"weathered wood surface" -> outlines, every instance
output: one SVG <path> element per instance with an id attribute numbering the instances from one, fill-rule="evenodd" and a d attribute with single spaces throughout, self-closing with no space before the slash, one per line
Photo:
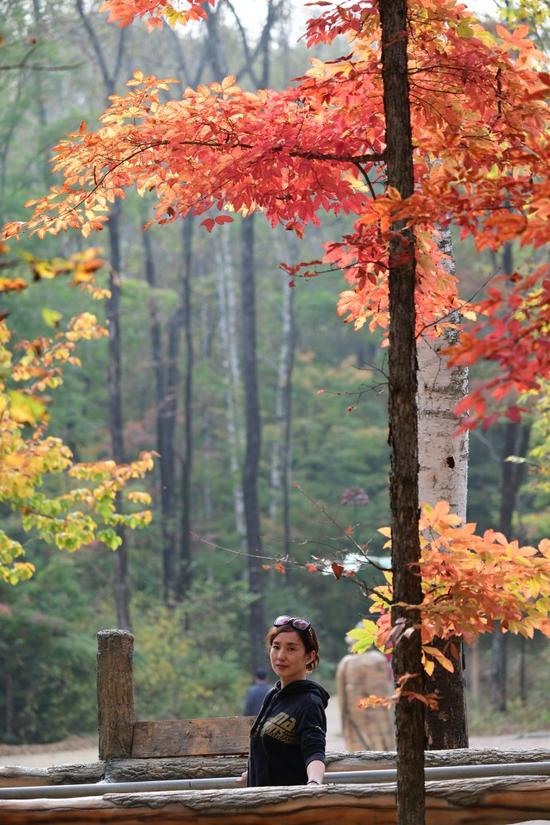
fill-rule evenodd
<path id="1" fill-rule="evenodd" d="M 121 630 L 102 630 L 97 633 L 98 646 L 97 661 L 97 687 L 99 756 L 101 760 L 131 757 L 134 717 L 133 676 L 133 646 L 134 638 L 131 633 Z"/>
<path id="2" fill-rule="evenodd" d="M 238 716 L 201 719 L 150 721 L 136 722 L 133 727 L 133 739 L 131 753 L 132 758 L 143 758 L 212 755 L 244 754 L 248 753 L 250 729 L 255 718 Z"/>
<path id="3" fill-rule="evenodd" d="M 212 791 L 117 794 L 106 794 L 102 797 L 59 800 L 0 801 L 0 825 L 61 825 L 91 823 L 106 825 L 142 825 L 148 823 L 163 825 L 284 825 L 333 825 L 337 822 L 347 825 L 396 825 L 395 784 L 358 786 L 354 785 L 288 788 L 271 788 Z M 550 811 L 550 779 L 535 777 L 518 778 L 466 780 L 427 783 L 426 825 L 507 825 L 541 817 Z"/>
<path id="4" fill-rule="evenodd" d="M 39 768 L 8 766 L 0 767 L 0 787 L 37 785 L 80 784 L 99 781 L 104 778 L 111 782 L 237 776 L 246 768 L 247 760 L 245 756 L 214 756 L 147 759 L 130 759 Z M 464 749 L 426 752 L 426 766 L 439 766 L 524 762 L 550 761 L 550 749 L 502 751 L 491 749 Z M 395 752 L 362 752 L 353 753 L 327 753 L 327 768 L 332 771 L 375 770 L 395 767 Z"/>
<path id="5" fill-rule="evenodd" d="M 245 757 L 233 756 L 189 757 L 169 759 L 146 759 L 114 760 L 106 764 L 105 777 L 110 781 L 131 781 L 135 780 L 193 778 L 233 776 L 239 775 L 246 767 L 247 761 Z M 491 749 L 476 750 L 472 749 L 458 749 L 425 752 L 426 766 L 442 766 L 523 762 L 550 761 L 550 749 L 543 749 L 502 751 Z M 363 751 L 354 753 L 328 753 L 326 762 L 328 771 L 376 770 L 396 767 L 395 752 L 377 752 Z"/>
<path id="6" fill-rule="evenodd" d="M 39 768 L 10 766 L 0 767 L 0 787 L 57 785 L 62 784 L 88 784 L 102 780 L 104 776 L 105 765 L 104 761 L 84 764 L 67 765 Z"/>

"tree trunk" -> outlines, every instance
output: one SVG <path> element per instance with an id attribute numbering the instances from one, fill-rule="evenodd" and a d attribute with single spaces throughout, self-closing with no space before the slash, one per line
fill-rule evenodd
<path id="1" fill-rule="evenodd" d="M 419 477 L 419 501 L 435 505 L 438 500 L 448 500 L 453 511 L 466 520 L 468 465 L 468 432 L 454 436 L 459 423 L 453 409 L 467 391 L 468 371 L 462 367 L 450 368 L 446 358 L 440 354 L 441 350 L 456 342 L 457 332 L 450 330 L 438 339 L 418 338 L 417 349 L 419 375 L 418 402 Z M 456 648 L 459 658 L 452 657 L 454 672 L 449 672 L 437 664 L 433 675 L 426 680 L 426 691 L 438 695 L 438 709 L 426 709 L 426 745 L 428 749 L 463 748 L 468 746 L 468 740 L 463 671 L 463 643 L 460 637 L 445 641 L 437 639 L 432 643 L 448 656 L 451 641 Z M 446 257 L 446 267 L 454 273 L 454 259 L 450 229 L 439 229 L 438 245 Z M 460 321 L 457 312 L 456 323 Z"/>
<path id="2" fill-rule="evenodd" d="M 183 267 L 181 287 L 181 302 L 183 314 L 183 325 L 185 332 L 186 354 L 184 377 L 184 447 L 182 463 L 181 496 L 181 506 L 182 508 L 179 567 L 176 598 L 181 601 L 190 587 L 192 554 L 191 541 L 191 486 L 193 455 L 193 406 L 192 402 L 194 358 L 192 318 L 192 262 L 193 219 L 190 215 L 183 224 L 182 238 L 183 252 Z"/>
<path id="3" fill-rule="evenodd" d="M 221 356 L 225 394 L 225 400 L 229 456 L 233 495 L 235 526 L 243 547 L 246 548 L 246 526 L 244 512 L 243 490 L 241 480 L 241 466 L 242 434 L 239 422 L 240 418 L 239 403 L 241 380 L 238 357 L 237 338 L 235 279 L 230 244 L 230 231 L 228 227 L 222 227 L 219 232 L 220 244 L 217 249 L 217 265 L 219 273 L 217 280 L 218 297 L 220 310 L 220 330 Z"/>
<path id="4" fill-rule="evenodd" d="M 243 471 L 243 492 L 245 513 L 249 587 L 253 600 L 250 606 L 249 623 L 251 666 L 253 670 L 263 666 L 265 661 L 263 642 L 265 627 L 262 593 L 262 579 L 261 564 L 262 546 L 258 491 L 258 476 L 261 445 L 261 428 L 257 376 L 256 315 L 254 243 L 254 216 L 243 219 L 241 226 L 242 259 L 241 268 L 242 360 L 245 400 L 246 444 Z"/>
<path id="5" fill-rule="evenodd" d="M 170 601 L 170 592 L 174 578 L 175 564 L 174 485 L 174 460 L 173 455 L 174 445 L 170 435 L 174 431 L 167 424 L 167 401 L 166 374 L 163 352 L 162 332 L 156 300 L 153 295 L 149 301 L 151 349 L 155 388 L 157 450 L 160 456 L 159 463 L 162 548 L 162 568 L 163 594 L 165 602 Z M 145 231 L 142 235 L 146 281 L 153 291 L 157 286 L 156 273 L 152 243 L 150 233 Z"/>
<path id="6" fill-rule="evenodd" d="M 288 282 L 283 282 L 282 337 L 279 359 L 275 420 L 277 431 L 276 441 L 273 447 L 271 460 L 270 479 L 271 492 L 269 514 L 271 519 L 275 520 L 281 506 L 282 514 L 285 556 L 289 554 L 291 537 L 290 516 L 290 498 L 289 494 L 291 475 L 292 387 L 292 378 L 296 340 L 296 329 L 294 313 L 295 290 L 289 287 Z M 296 240 L 291 237 L 288 250 L 290 263 L 295 263 L 297 259 Z"/>
<path id="7" fill-rule="evenodd" d="M 110 421 L 110 430 L 113 458 L 118 465 L 125 462 L 122 402 L 120 315 L 120 237 L 119 228 L 120 208 L 119 201 L 114 202 L 108 224 L 110 248 L 110 277 L 109 281 L 110 297 L 107 301 L 107 312 L 109 336 L 108 341 L 109 356 L 108 371 Z M 116 532 L 123 541 L 116 553 L 115 597 L 118 629 L 131 630 L 129 569 L 128 549 L 125 540 L 125 529 L 119 525 Z M 121 505 L 120 496 L 117 496 L 117 508 Z"/>
<path id="8" fill-rule="evenodd" d="M 389 252 L 389 292 L 390 314 L 389 350 L 389 436 L 391 456 L 390 493 L 392 544 L 393 601 L 417 606 L 422 600 L 421 580 L 414 568 L 420 558 L 418 484 L 417 376 L 415 327 L 415 296 L 416 270 L 414 233 L 402 223 L 394 223 Z M 404 200 L 414 192 L 413 157 L 407 65 L 407 0 L 387 0 L 379 5 L 382 34 L 382 70 L 384 105 L 386 124 L 386 160 L 388 185 L 395 187 Z M 397 825 L 423 825 L 425 817 L 424 762 L 424 705 L 402 696 L 396 704 L 397 788 Z M 412 628 L 421 621 L 418 609 L 393 606 L 391 623 L 405 632 L 394 640 L 392 667 L 397 685 L 408 674 L 413 674 L 403 687 L 407 691 L 423 693 L 420 633 Z"/>
<path id="9" fill-rule="evenodd" d="M 513 517 L 517 507 L 518 493 L 525 476 L 525 464 L 507 461 L 510 456 L 525 458 L 528 450 L 530 431 L 530 425 L 521 425 L 517 422 L 508 421 L 504 426 L 503 433 L 501 483 L 501 493 L 499 523 L 499 529 L 509 540 L 512 536 L 513 524 Z M 500 623 L 495 623 L 492 641 L 492 658 L 491 667 L 492 699 L 493 705 L 497 711 L 504 713 L 507 709 L 507 645 L 508 635 L 500 632 Z"/>

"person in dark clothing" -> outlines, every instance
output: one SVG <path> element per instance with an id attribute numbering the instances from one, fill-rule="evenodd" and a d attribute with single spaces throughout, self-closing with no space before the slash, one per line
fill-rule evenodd
<path id="1" fill-rule="evenodd" d="M 319 663 L 319 646 L 315 631 L 308 620 L 300 617 L 280 616 L 275 621 L 266 638 L 272 669 L 279 678 L 275 686 L 267 693 L 251 731 L 248 769 L 241 778 L 250 787 L 276 785 L 321 785 L 323 780 L 325 767 L 326 720 L 325 711 L 330 696 L 324 688 L 305 678 Z"/>
<path id="2" fill-rule="evenodd" d="M 248 688 L 245 698 L 244 716 L 256 716 L 260 710 L 264 699 L 266 695 L 270 690 L 272 686 L 267 681 L 267 675 L 265 669 L 257 669 L 255 675 L 255 683 Z"/>

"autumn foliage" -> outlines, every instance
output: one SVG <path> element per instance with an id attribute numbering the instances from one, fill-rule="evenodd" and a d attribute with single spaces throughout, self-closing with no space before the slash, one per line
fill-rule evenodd
<path id="1" fill-rule="evenodd" d="M 550 76 L 542 70 L 542 58 L 522 26 L 512 32 L 498 25 L 495 34 L 484 29 L 463 5 L 450 0 L 410 0 L 409 67 L 415 160 L 415 193 L 404 201 L 385 181 L 385 129 L 381 79 L 379 14 L 375 0 L 319 3 L 321 14 L 307 23 L 307 43 L 311 46 L 345 35 L 349 41 L 348 55 L 326 62 L 314 59 L 309 71 L 284 92 L 241 90 L 234 77 L 166 97 L 176 81 L 135 73 L 124 95 L 113 95 L 96 131 L 85 123 L 55 147 L 53 169 L 61 181 L 45 196 L 30 202 L 31 218 L 5 227 L 6 238 L 28 231 L 43 236 L 74 228 L 87 235 L 104 227 L 112 203 L 133 186 L 140 195 L 153 191 L 158 199 L 152 222 L 166 224 L 191 214 L 209 214 L 202 223 L 209 232 L 236 214 L 262 213 L 272 225 L 280 224 L 301 236 L 307 224 L 318 222 L 321 211 L 353 216 L 350 232 L 326 245 L 323 260 L 285 267 L 291 281 L 315 274 L 319 265 L 342 271 L 349 286 L 339 298 L 338 313 L 357 328 L 388 329 L 388 248 L 392 224 L 403 219 L 415 229 L 417 263 L 417 332 L 435 336 L 456 322 L 457 310 L 469 326 L 450 355 L 455 364 L 491 361 L 499 370 L 461 404 L 466 427 L 489 422 L 502 411 L 514 418 L 521 414 L 520 395 L 539 393 L 549 378 L 550 280 L 547 266 L 513 275 L 510 284 L 497 278 L 481 301 L 464 300 L 436 242 L 437 227 L 455 225 L 464 237 L 473 236 L 477 250 L 496 250 L 512 240 L 535 250 L 547 241 L 549 213 L 547 111 L 544 100 L 550 88 Z M 424 602 L 422 606 L 425 669 L 430 672 L 435 661 L 452 668 L 452 657 L 433 651 L 430 640 L 459 633 L 468 638 L 491 629 L 497 616 L 508 630 L 531 634 L 536 628 L 548 634 L 547 612 L 550 553 L 547 541 L 535 548 L 521 547 L 493 531 L 477 537 L 474 525 L 461 525 L 443 504 L 422 512 Z M 181 11 L 165 0 L 109 0 L 103 6 L 121 26 L 139 17 L 154 25 L 204 18 L 209 0 L 186 0 Z M 400 625 L 390 628 L 390 591 L 379 590 L 374 607 L 383 613 L 378 626 L 366 625 L 361 644 L 374 639 L 382 648 L 395 644 Z"/>
<path id="2" fill-rule="evenodd" d="M 542 60 L 524 26 L 511 33 L 500 25 L 493 36 L 455 0 L 416 0 L 410 4 L 410 75 L 415 157 L 416 192 L 402 204 L 397 193 L 384 187 L 384 131 L 377 8 L 372 0 L 350 3 L 321 3 L 322 14 L 307 23 L 307 44 L 330 42 L 340 33 L 350 38 L 350 54 L 327 63 L 314 59 L 308 73 L 285 91 L 244 92 L 232 78 L 184 91 L 180 99 L 162 99 L 173 80 L 161 80 L 135 72 L 125 96 L 113 96 L 98 131 L 90 131 L 86 123 L 55 148 L 53 168 L 63 179 L 47 196 L 28 203 L 34 212 L 27 224 L 8 224 L 6 237 L 27 229 L 40 235 L 77 227 L 85 235 L 104 226 L 111 203 L 133 185 L 140 194 L 154 189 L 158 202 L 153 221 L 164 223 L 217 208 L 225 214 L 205 219 L 208 230 L 234 213 L 261 211 L 272 224 L 281 223 L 298 234 L 323 211 L 357 215 L 352 233 L 326 246 L 324 263 L 344 272 L 350 288 L 341 295 L 337 311 L 353 324 L 387 328 L 387 244 L 391 221 L 403 217 L 415 227 L 418 247 L 418 330 L 438 334 L 454 309 L 480 319 L 454 356 L 458 364 L 486 357 L 504 367 L 497 382 L 490 382 L 472 396 L 472 416 L 465 426 L 472 426 L 493 415 L 493 399 L 517 416 L 517 393 L 538 388 L 548 373 L 548 345 L 544 331 L 549 321 L 547 268 L 514 275 L 513 299 L 503 290 L 478 306 L 460 299 L 455 278 L 447 272 L 434 241 L 434 225 L 459 225 L 463 237 L 473 234 L 477 249 L 496 249 L 508 240 L 537 248 L 547 240 L 548 205 L 546 111 L 549 76 L 541 70 Z M 206 0 L 188 0 L 180 11 L 165 0 L 111 0 L 103 5 L 121 26 L 143 16 L 152 24 L 183 22 L 205 16 Z M 505 366 L 517 352 L 499 328 L 511 318 L 521 338 L 521 355 L 512 371 Z M 287 267 L 292 277 L 311 273 L 311 267 Z"/>
<path id="3" fill-rule="evenodd" d="M 19 515 L 22 529 L 63 550 L 71 552 L 91 543 L 100 542 L 114 550 L 121 544 L 116 529 L 120 525 L 136 528 L 150 524 L 149 494 L 136 490 L 127 491 L 127 501 L 138 505 L 139 509 L 125 513 L 119 512 L 116 498 L 132 480 L 142 478 L 153 466 L 153 454 L 143 453 L 138 460 L 126 465 L 118 465 L 111 460 L 88 463 L 75 463 L 70 448 L 59 438 L 48 434 L 50 394 L 63 383 L 65 368 L 80 365 L 77 349 L 79 342 L 100 339 L 107 334 L 94 314 L 87 312 L 70 319 L 65 329 L 61 325 L 62 313 L 45 308 L 42 313 L 45 324 L 52 329 L 52 335 L 43 335 L 31 340 L 15 340 L 5 314 L 0 321 L 0 361 L 2 368 L 0 379 L 0 500 Z M 91 292 L 96 299 L 104 297 L 106 293 L 95 284 L 94 274 L 104 263 L 97 250 L 91 249 L 67 259 L 40 260 L 24 254 L 34 281 L 70 275 L 74 285 Z M 25 546 L 0 529 L 0 579 L 12 584 L 30 577 L 34 570 L 33 563 L 23 560 Z M 24 276 L 2 278 L 0 292 L 18 292 L 30 285 Z M 56 477 L 64 477 L 65 483 L 54 487 L 58 494 L 52 493 L 49 482 Z"/>
<path id="4" fill-rule="evenodd" d="M 487 530 L 481 535 L 476 534 L 476 524 L 462 522 L 460 518 L 451 512 L 448 503 L 440 501 L 434 507 L 424 504 L 420 520 L 422 554 L 418 571 L 422 579 L 423 601 L 420 605 L 423 665 L 428 675 L 433 672 L 436 663 L 452 671 L 459 654 L 452 640 L 461 635 L 467 642 L 472 642 L 481 634 L 494 631 L 497 620 L 503 632 L 508 632 L 532 638 L 536 629 L 550 638 L 550 620 L 547 613 L 550 600 L 550 540 L 544 538 L 537 547 L 522 545 L 493 530 Z M 399 623 L 391 625 L 390 606 L 392 602 L 391 576 L 388 572 L 386 585 L 375 588 L 371 596 L 371 613 L 379 614 L 378 621 L 364 620 L 362 626 L 348 633 L 355 641 L 355 649 L 360 652 L 374 644 L 386 653 L 391 653 L 404 629 Z M 432 644 L 435 638 L 448 640 L 446 653 Z M 391 530 L 383 527 L 379 532 L 390 538 L 386 546 L 391 546 Z"/>

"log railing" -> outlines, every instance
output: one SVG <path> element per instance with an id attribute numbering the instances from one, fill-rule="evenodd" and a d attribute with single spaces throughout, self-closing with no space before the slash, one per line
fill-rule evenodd
<path id="1" fill-rule="evenodd" d="M 54 768 L 28 770 L 0 767 L 0 785 L 77 783 L 102 778 L 112 781 L 238 775 L 245 765 L 251 719 L 240 717 L 224 719 L 141 722 L 135 721 L 132 671 L 133 637 L 125 631 L 113 630 L 98 633 L 98 672 L 97 677 L 100 762 L 87 766 L 61 766 Z M 103 796 L 60 799 L 0 799 L 0 825 L 62 825 L 66 823 L 102 823 L 108 825 L 133 825 L 137 822 L 167 825 L 286 825 L 362 825 L 370 821 L 385 825 L 396 823 L 395 784 L 327 785 L 321 787 L 263 788 L 188 791 L 112 793 L 105 784 Z M 550 816 L 550 779 L 544 776 L 513 776 L 484 779 L 461 779 L 442 782 L 427 782 L 426 825 L 502 825 Z M 426 752 L 426 766 L 441 766 L 550 760 L 550 750 L 539 749 L 528 751 L 463 750 Z M 370 770 L 395 767 L 395 752 L 361 752 L 326 755 L 328 771 Z"/>

